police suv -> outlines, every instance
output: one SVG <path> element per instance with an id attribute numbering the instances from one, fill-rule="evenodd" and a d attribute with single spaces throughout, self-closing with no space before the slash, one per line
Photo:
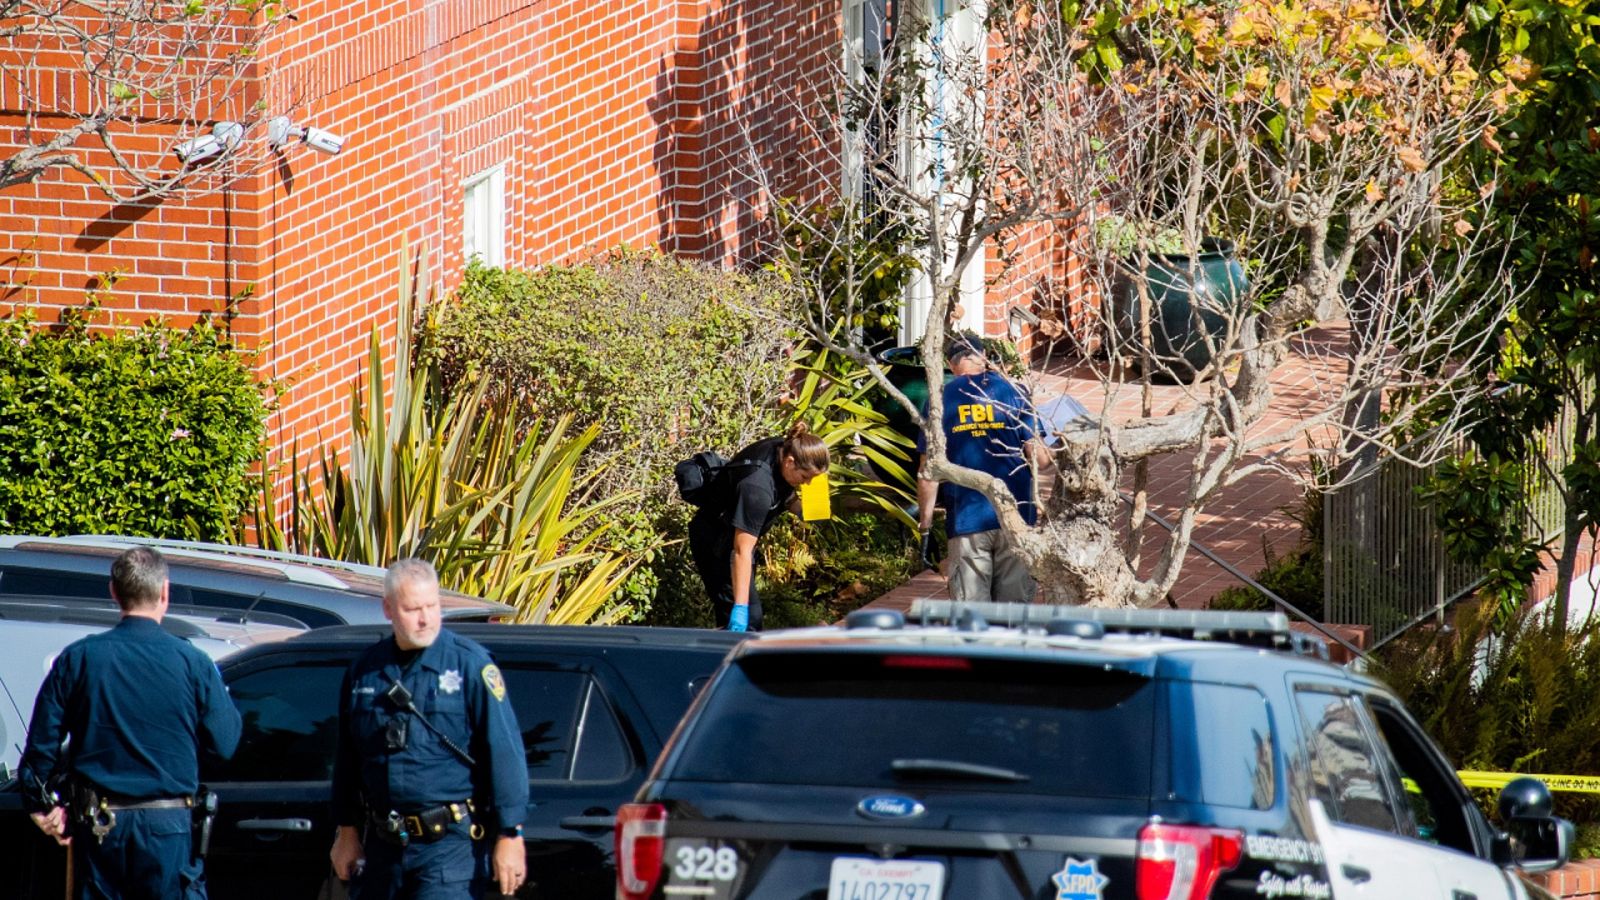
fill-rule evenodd
<path id="1" fill-rule="evenodd" d="M 618 900 L 694 897 L 712 900 L 924 900 L 1232 898 L 1526 898 L 1515 870 L 1542 871 L 1564 863 L 1572 826 L 1550 816 L 1548 791 L 1530 779 L 1501 796 L 1505 832 L 1491 825 L 1421 728 L 1382 684 L 1326 662 L 1324 647 L 1290 631 L 1281 614 L 1126 610 L 924 602 L 911 613 L 925 624 L 907 627 L 899 613 L 868 610 L 853 615 L 845 626 L 766 634 L 738 646 L 686 716 L 633 803 L 618 811 L 616 834 Z"/>

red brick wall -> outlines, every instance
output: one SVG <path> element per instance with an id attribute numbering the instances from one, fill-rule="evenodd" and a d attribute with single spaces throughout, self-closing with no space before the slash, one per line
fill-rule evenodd
<path id="1" fill-rule="evenodd" d="M 192 191 L 151 203 L 114 208 L 78 174 L 58 169 L 28 187 L 0 193 L 0 302 L 35 306 L 47 320 L 114 270 L 124 276 L 103 302 L 121 322 L 168 314 L 181 323 L 205 313 L 226 316 L 242 344 L 263 347 L 261 373 L 287 386 L 271 428 L 276 445 L 345 439 L 344 404 L 348 385 L 364 368 L 366 338 L 375 325 L 392 341 L 400 248 L 429 247 L 434 276 L 448 289 L 460 273 L 463 181 L 490 166 L 505 165 L 508 264 L 523 266 L 582 258 L 625 244 L 650 245 L 731 265 L 760 259 L 766 215 L 757 174 L 779 195 L 802 195 L 839 175 L 810 125 L 811 109 L 843 53 L 839 4 L 769 0 L 543 0 L 402 0 L 398 2 L 307 0 L 261 56 L 267 78 L 221 114 L 257 120 L 246 152 L 227 170 L 198 178 Z M 988 271 L 997 301 L 987 311 L 986 332 L 1004 335 L 1013 304 L 1070 315 L 1084 291 L 1055 228 L 1040 227 L 1009 236 L 1007 257 L 990 250 Z M 259 120 L 276 113 L 342 134 L 346 149 L 333 158 L 296 144 L 275 155 L 266 149 Z M 158 163 L 176 138 L 172 130 L 145 127 L 138 146 Z M 244 108 L 259 92 L 267 101 L 264 115 Z"/>
<path id="2" fill-rule="evenodd" d="M 258 122 L 232 171 L 199 180 L 198 191 L 140 207 L 113 208 L 74 173 L 58 169 L 31 186 L 0 193 L 0 303 L 37 305 L 47 318 L 63 305 L 77 305 L 96 274 L 116 269 L 126 273 L 105 306 L 125 316 L 227 314 L 241 344 L 263 347 L 261 373 L 287 386 L 270 431 L 278 448 L 344 438 L 347 386 L 364 368 L 366 338 L 375 325 L 392 342 L 400 248 L 428 246 L 435 276 L 448 290 L 461 271 L 463 180 L 492 165 L 505 165 L 508 264 L 522 266 L 587 257 L 623 244 L 652 245 L 729 264 L 759 258 L 762 210 L 751 174 L 751 143 L 783 194 L 803 189 L 807 179 L 837 177 L 816 165 L 801 111 L 810 90 L 840 58 L 842 38 L 837 4 L 765 0 L 475 0 L 305 1 L 261 56 L 266 111 L 343 135 L 344 151 L 330 158 L 298 143 L 272 154 Z M 161 160 L 175 139 L 169 131 L 145 136 L 146 151 Z"/>

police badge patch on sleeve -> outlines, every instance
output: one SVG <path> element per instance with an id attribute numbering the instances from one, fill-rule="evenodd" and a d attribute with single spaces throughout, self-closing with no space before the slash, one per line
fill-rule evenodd
<path id="1" fill-rule="evenodd" d="M 490 664 L 484 667 L 481 674 L 486 685 L 497 701 L 504 701 L 506 694 L 506 687 L 502 674 L 496 665 Z"/>

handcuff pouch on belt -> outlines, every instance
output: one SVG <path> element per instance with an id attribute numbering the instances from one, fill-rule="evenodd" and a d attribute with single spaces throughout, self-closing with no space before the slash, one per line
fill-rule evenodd
<path id="1" fill-rule="evenodd" d="M 74 822 L 88 828 L 98 842 L 102 842 L 118 822 L 117 811 L 128 810 L 172 808 L 189 808 L 194 810 L 191 823 L 196 839 L 196 858 L 203 857 L 208 847 L 212 822 L 215 816 L 217 800 L 215 794 L 202 786 L 195 797 L 162 798 L 151 800 L 126 800 L 103 793 L 82 778 L 73 778 L 66 783 L 63 804 Z"/>
<path id="2" fill-rule="evenodd" d="M 403 846 L 411 842 L 430 843 L 443 838 L 448 832 L 450 826 L 468 819 L 473 811 L 473 804 L 470 800 L 445 804 L 409 814 L 403 814 L 390 809 L 385 815 L 372 810 L 370 817 L 374 829 L 385 841 Z M 481 828 L 475 823 L 471 823 L 470 830 L 474 839 L 480 836 Z"/>

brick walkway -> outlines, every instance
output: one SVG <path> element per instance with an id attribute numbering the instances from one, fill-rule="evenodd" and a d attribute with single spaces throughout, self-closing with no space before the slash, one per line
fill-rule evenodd
<path id="1" fill-rule="evenodd" d="M 1302 503 L 1300 486 L 1286 474 L 1265 469 L 1219 491 L 1208 504 L 1195 527 L 1194 540 L 1245 573 L 1253 576 L 1265 565 L 1267 548 L 1279 556 L 1296 546 L 1301 527 L 1291 514 L 1298 514 Z M 1274 376 L 1271 408 L 1250 434 L 1265 435 L 1299 422 L 1307 411 L 1326 410 L 1344 375 L 1344 362 L 1327 354 L 1328 348 L 1341 346 L 1346 336 L 1342 327 L 1329 326 L 1305 332 Z M 1034 394 L 1041 406 L 1066 393 L 1095 413 L 1122 423 L 1138 416 L 1141 388 L 1136 382 L 1104 383 L 1086 363 L 1056 363 L 1037 366 L 1032 376 Z M 1180 607 L 1201 608 L 1221 589 L 1242 583 L 1191 547 L 1172 595 Z M 1171 522 L 1187 489 L 1188 455 L 1171 454 L 1152 460 L 1150 476 L 1151 511 Z M 905 609 L 918 597 L 948 598 L 944 579 L 928 571 L 872 602 L 869 606 Z M 1187 393 L 1205 386 L 1155 385 L 1152 409 L 1158 414 L 1174 408 Z M 1145 570 L 1158 552 L 1166 533 L 1153 524 L 1147 524 L 1144 536 Z"/>

